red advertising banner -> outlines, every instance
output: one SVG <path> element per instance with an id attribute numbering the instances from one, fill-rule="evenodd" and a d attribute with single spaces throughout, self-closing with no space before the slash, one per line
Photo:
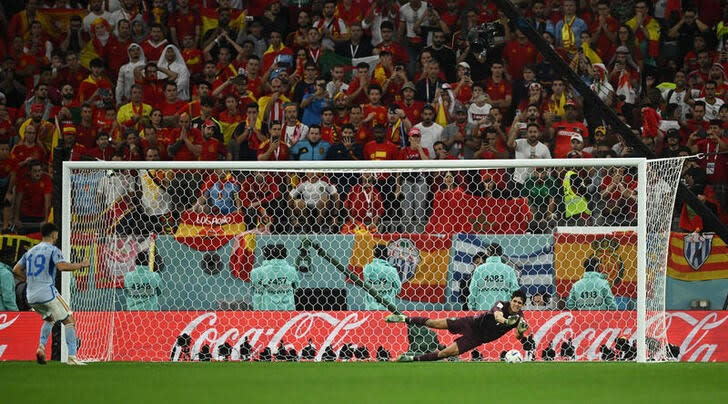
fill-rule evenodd
<path id="1" fill-rule="evenodd" d="M 177 344 L 177 336 L 189 334 L 190 356 L 194 359 L 206 344 L 216 361 L 218 347 L 227 342 L 233 347 L 231 360 L 239 360 L 238 348 L 247 336 L 254 358 L 267 346 L 275 353 L 280 343 L 299 352 L 311 340 L 317 350 L 317 360 L 324 353 L 322 347 L 331 346 L 336 352 L 345 344 L 367 347 L 373 357 L 379 345 L 388 350 L 393 357 L 407 349 L 407 327 L 403 324 L 387 324 L 382 321 L 387 312 L 368 311 L 310 312 L 283 311 L 261 312 L 245 311 L 191 312 L 76 312 L 80 337 L 84 343 L 78 355 L 84 359 L 108 359 L 120 361 L 168 361 L 187 360 Z M 581 312 L 559 311 L 527 312 L 536 344 L 536 357 L 541 358 L 541 352 L 550 342 L 558 353 L 561 343 L 571 338 L 577 360 L 599 360 L 599 347 L 604 344 L 613 349 L 615 337 L 623 336 L 632 339 L 636 331 L 634 311 Z M 667 340 L 680 347 L 682 361 L 728 361 L 728 311 L 672 311 L 666 313 Z M 33 360 L 41 322 L 39 315 L 29 312 L 0 312 L 0 360 Z M 522 350 L 521 344 L 509 334 L 498 340 L 478 348 L 486 359 L 495 360 L 502 350 L 515 349 Z M 477 314 L 473 312 L 438 311 L 434 312 L 408 312 L 408 314 L 440 318 Z M 438 334 L 441 343 L 449 344 L 457 337 L 441 330 Z M 103 345 L 111 336 L 112 346 Z M 113 323 L 113 331 L 108 328 Z"/>

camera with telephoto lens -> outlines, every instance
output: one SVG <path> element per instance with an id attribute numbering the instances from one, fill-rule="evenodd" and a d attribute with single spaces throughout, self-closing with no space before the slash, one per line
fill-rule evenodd
<path id="1" fill-rule="evenodd" d="M 479 55 L 482 57 L 486 57 L 491 52 L 504 45 L 505 41 L 505 29 L 501 23 L 494 22 L 480 24 L 470 31 L 467 37 L 471 50 L 475 55 Z"/>

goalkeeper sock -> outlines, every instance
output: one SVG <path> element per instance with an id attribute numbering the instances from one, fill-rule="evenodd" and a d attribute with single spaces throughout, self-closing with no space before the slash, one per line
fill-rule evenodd
<path id="1" fill-rule="evenodd" d="M 418 325 L 425 326 L 428 319 L 430 318 L 424 317 L 407 317 L 405 321 L 406 324 Z"/>
<path id="2" fill-rule="evenodd" d="M 441 358 L 438 357 L 439 351 L 434 351 L 414 358 L 414 361 L 435 361 Z"/>
<path id="3" fill-rule="evenodd" d="M 39 341 L 39 345 L 45 347 L 49 336 L 52 330 L 53 324 L 53 322 L 45 321 L 44 321 L 41 329 Z"/>
<path id="4" fill-rule="evenodd" d="M 77 350 L 77 336 L 75 327 L 75 323 L 70 325 L 66 325 L 65 332 L 68 351 L 68 356 L 76 356 Z"/>

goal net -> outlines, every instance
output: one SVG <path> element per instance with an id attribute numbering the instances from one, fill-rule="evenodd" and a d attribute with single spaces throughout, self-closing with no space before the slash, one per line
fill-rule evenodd
<path id="1" fill-rule="evenodd" d="M 529 360 L 663 360 L 668 341 L 665 320 L 665 275 L 671 220 L 683 160 L 605 159 L 566 160 L 412 161 L 274 163 L 64 162 L 63 251 L 71 260 L 90 259 L 91 267 L 64 277 L 63 290 L 73 308 L 81 345 L 78 356 L 85 360 L 173 361 L 240 360 L 387 360 L 405 352 L 422 353 L 447 346 L 458 337 L 444 330 L 428 331 L 416 326 L 383 322 L 390 309 L 409 315 L 445 318 L 478 315 L 519 288 L 528 295 L 525 310 L 532 338 L 518 342 L 512 333 L 460 356 L 462 360 L 499 360 L 506 351 L 517 348 Z M 512 271 L 492 272 L 492 262 L 504 262 Z"/>

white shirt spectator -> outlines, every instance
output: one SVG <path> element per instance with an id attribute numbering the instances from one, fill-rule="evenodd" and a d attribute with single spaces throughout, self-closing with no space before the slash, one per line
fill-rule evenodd
<path id="1" fill-rule="evenodd" d="M 326 195 L 331 196 L 338 193 L 336 187 L 319 178 L 318 180 L 313 182 L 306 180 L 300 183 L 297 187 L 290 191 L 291 198 L 296 198 L 301 197 L 308 207 L 315 207 L 318 202 Z"/>
<path id="2" fill-rule="evenodd" d="M 483 106 L 479 106 L 475 103 L 471 103 L 468 109 L 468 122 L 473 124 L 477 123 L 485 117 L 488 116 L 492 107 L 490 104 L 486 103 Z"/>
<path id="3" fill-rule="evenodd" d="M 421 146 L 428 149 L 430 156 L 435 156 L 434 143 L 441 140 L 441 135 L 443 130 L 442 126 L 434 122 L 430 126 L 426 126 L 421 122 L 414 126 L 421 130 Z"/>
<path id="4" fill-rule="evenodd" d="M 703 101 L 705 104 L 705 111 L 704 120 L 709 121 L 715 119 L 720 119 L 719 114 L 720 107 L 725 103 L 722 99 L 716 97 L 713 104 L 708 103 L 705 98 L 698 98 L 694 101 Z"/>
<path id="5" fill-rule="evenodd" d="M 535 146 L 531 146 L 526 139 L 515 139 L 515 159 L 550 159 L 551 155 L 548 147 L 539 141 Z M 529 175 L 531 169 L 522 167 L 514 170 L 513 178 L 518 184 L 524 184 Z"/>
<path id="6" fill-rule="evenodd" d="M 422 18 L 426 11 L 428 7 L 428 2 L 422 1 L 418 9 L 414 10 L 409 2 L 400 8 L 399 12 L 400 22 L 406 24 L 406 29 L 405 36 L 408 38 L 414 38 L 418 36 L 414 29 L 415 24 L 418 19 Z"/>
<path id="7" fill-rule="evenodd" d="M 117 82 L 115 93 L 117 105 L 121 105 L 129 101 L 131 93 L 131 88 L 135 81 L 134 71 L 137 67 L 145 65 L 146 61 L 143 51 L 140 45 L 133 43 L 127 47 L 127 53 L 134 47 L 138 48 L 140 53 L 139 59 L 135 62 L 128 62 L 120 67 Z"/>

